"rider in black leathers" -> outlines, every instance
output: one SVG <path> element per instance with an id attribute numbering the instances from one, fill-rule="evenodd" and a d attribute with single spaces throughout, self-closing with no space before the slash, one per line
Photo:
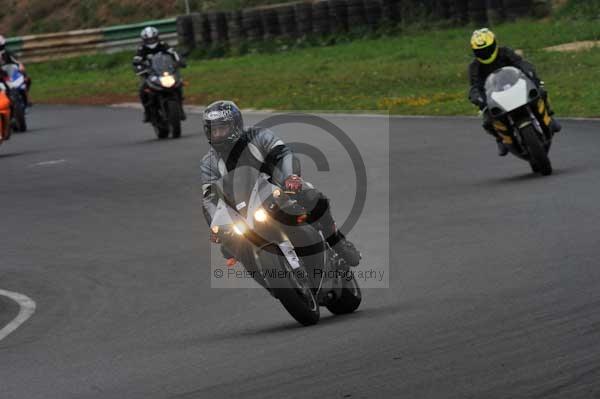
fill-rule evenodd
<path id="1" fill-rule="evenodd" d="M 159 33 L 157 29 L 153 27 L 146 27 L 141 33 L 142 43 L 138 48 L 136 54 L 133 59 L 133 65 L 136 73 L 142 77 L 142 82 L 140 86 L 139 94 L 141 102 L 144 108 L 144 123 L 150 122 L 150 108 L 151 98 L 147 90 L 148 87 L 146 83 L 145 78 L 147 72 L 148 62 L 154 54 L 162 53 L 169 54 L 175 61 L 179 67 L 186 67 L 185 63 L 178 53 L 168 44 L 160 40 Z M 183 90 L 180 86 L 179 91 L 180 100 L 183 100 Z M 185 114 L 182 106 L 182 119 L 185 119 Z"/>
<path id="2" fill-rule="evenodd" d="M 244 129 L 242 116 L 238 107 L 231 101 L 217 101 L 207 107 L 203 115 L 205 133 L 211 145 L 209 151 L 203 158 L 201 164 L 201 176 L 203 195 L 203 209 L 206 220 L 210 226 L 219 198 L 217 186 L 222 177 L 240 165 L 251 166 L 270 175 L 274 183 L 288 191 L 294 192 L 296 201 L 308 211 L 308 223 L 318 223 L 328 242 L 350 266 L 357 266 L 361 258 L 360 252 L 337 229 L 331 215 L 329 201 L 323 194 L 301 178 L 291 150 L 284 142 L 267 129 L 252 127 Z M 214 242 L 217 236 L 212 235 Z"/>
<path id="3" fill-rule="evenodd" d="M 469 74 L 470 84 L 469 99 L 474 105 L 478 106 L 481 110 L 485 110 L 487 105 L 485 90 L 484 88 L 487 77 L 498 69 L 508 66 L 512 66 L 518 68 L 531 78 L 541 90 L 543 98 L 547 101 L 547 95 L 533 65 L 525 60 L 509 47 L 498 47 L 495 34 L 486 28 L 474 31 L 471 40 L 471 45 L 475 58 L 469 66 Z M 491 117 L 486 110 L 483 114 L 484 120 L 483 127 L 488 133 L 496 138 L 498 146 L 498 155 L 505 156 L 508 152 L 508 150 L 493 127 Z M 562 128 L 556 118 L 552 118 L 550 129 L 557 134 Z M 548 105 L 548 107 L 550 115 L 554 114 Z"/>

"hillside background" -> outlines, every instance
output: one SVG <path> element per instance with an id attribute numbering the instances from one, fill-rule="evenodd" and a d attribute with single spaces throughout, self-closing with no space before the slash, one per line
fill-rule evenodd
<path id="1" fill-rule="evenodd" d="M 87 28 L 94 28 L 129 23 L 142 22 L 147 20 L 171 17 L 185 13 L 185 4 L 183 0 L 0 0 L 0 34 L 8 37 L 19 35 L 64 31 Z M 230 10 L 237 8 L 271 3 L 284 2 L 280 0 L 189 0 L 191 11 L 203 11 L 210 9 Z"/>

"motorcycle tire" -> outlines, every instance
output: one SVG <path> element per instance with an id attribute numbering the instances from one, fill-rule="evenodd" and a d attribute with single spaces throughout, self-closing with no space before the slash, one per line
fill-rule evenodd
<path id="1" fill-rule="evenodd" d="M 175 101 L 169 101 L 167 104 L 168 121 L 171 128 L 171 133 L 173 138 L 181 138 L 181 117 L 180 108 L 179 104 Z"/>
<path id="2" fill-rule="evenodd" d="M 22 107 L 17 107 L 15 111 L 15 113 L 16 131 L 21 132 L 26 132 L 27 130 L 27 125 L 25 115 L 25 111 Z"/>
<path id="3" fill-rule="evenodd" d="M 551 175 L 553 171 L 552 166 L 545 149 L 537 134 L 533 125 L 530 125 L 525 127 L 520 131 L 525 145 L 529 152 L 530 160 L 529 160 L 532 170 L 544 176 Z"/>
<path id="4" fill-rule="evenodd" d="M 330 312 L 336 315 L 348 314 L 354 312 L 359 306 L 362 300 L 362 296 L 360 288 L 354 277 L 349 281 L 344 283 L 342 290 L 341 296 L 332 302 L 327 304 L 326 307 Z"/>
<path id="5" fill-rule="evenodd" d="M 294 276 L 294 273 L 290 273 L 292 269 L 287 260 L 283 255 L 279 254 L 275 248 L 266 248 L 261 252 L 262 263 L 272 268 L 267 279 L 269 284 L 272 288 L 273 295 L 281 302 L 284 307 L 293 318 L 304 326 L 308 326 L 316 324 L 320 318 L 320 310 L 318 302 L 308 282 Z"/>

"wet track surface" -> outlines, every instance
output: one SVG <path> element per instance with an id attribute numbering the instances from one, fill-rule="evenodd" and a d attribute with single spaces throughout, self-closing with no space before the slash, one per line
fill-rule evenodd
<path id="1" fill-rule="evenodd" d="M 600 189 L 600 122 L 567 122 L 551 153 L 556 174 L 545 179 L 530 174 L 528 165 L 512 157 L 496 158 L 494 145 L 473 119 L 394 119 L 390 130 L 390 237 L 380 235 L 377 220 L 362 220 L 351 235 L 368 260 L 381 259 L 380 241 L 391 240 L 390 288 L 366 290 L 360 311 L 347 317 L 332 317 L 324 308 L 319 326 L 301 328 L 265 291 L 210 289 L 209 244 L 200 206 L 197 166 L 206 146 L 197 115 L 191 115 L 180 141 L 156 142 L 147 126 L 141 125 L 139 111 L 107 108 L 37 107 L 30 117 L 31 132 L 16 135 L 0 149 L 2 232 L 0 243 L 0 288 L 25 294 L 38 303 L 34 316 L 0 343 L 0 395 L 1 399 L 130 398 L 377 398 L 600 398 Z M 384 119 L 364 117 L 339 117 L 332 120 L 347 131 L 366 158 Z M 344 186 L 334 183 L 324 189 L 336 203 L 344 203 Z M 4 325 L 19 309 L 2 298 L 0 320 Z M 388 181 L 370 173 L 369 192 L 385 191 Z M 283 133 L 285 140 L 295 138 L 291 128 Z"/>

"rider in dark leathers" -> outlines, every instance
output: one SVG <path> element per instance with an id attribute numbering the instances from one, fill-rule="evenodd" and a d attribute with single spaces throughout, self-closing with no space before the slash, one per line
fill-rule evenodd
<path id="1" fill-rule="evenodd" d="M 18 66 L 22 73 L 25 79 L 26 89 L 24 93 L 25 99 L 27 106 L 31 106 L 32 105 L 29 99 L 29 92 L 31 85 L 31 79 L 28 75 L 25 70 L 24 64 L 22 64 L 6 46 L 6 39 L 0 34 L 0 67 L 7 64 L 14 64 Z M 4 78 L 5 73 L 0 69 L 0 77 Z"/>
<path id="2" fill-rule="evenodd" d="M 547 95 L 533 65 L 525 60 L 509 47 L 498 47 L 495 34 L 486 28 L 474 31 L 471 40 L 471 45 L 475 58 L 469 66 L 469 75 L 470 83 L 469 100 L 483 111 L 487 106 L 485 90 L 484 88 L 487 77 L 498 69 L 508 66 L 516 67 L 522 71 L 531 78 L 542 91 L 542 96 L 547 101 Z M 486 110 L 483 114 L 484 120 L 483 126 L 486 131 L 496 138 L 498 146 L 498 155 L 505 156 L 508 152 L 508 150 L 493 127 L 490 114 Z M 554 117 L 549 128 L 556 133 L 560 131 L 561 127 L 558 121 Z M 551 116 L 553 113 L 550 107 L 548 107 Z"/>
<path id="3" fill-rule="evenodd" d="M 141 102 L 144 108 L 144 123 L 150 122 L 150 106 L 151 98 L 147 90 L 147 85 L 145 79 L 147 73 L 148 63 L 152 56 L 161 53 L 169 54 L 180 67 L 186 67 L 185 63 L 178 53 L 168 44 L 160 39 L 158 30 L 153 27 L 146 27 L 141 33 L 142 43 L 138 48 L 136 54 L 133 59 L 133 65 L 136 73 L 142 77 L 142 82 L 140 86 L 139 94 Z M 180 86 L 179 91 L 180 100 L 183 100 L 183 90 Z M 182 106 L 182 119 L 185 119 L 185 114 Z"/>
<path id="4" fill-rule="evenodd" d="M 223 176 L 240 166 L 251 166 L 270 175 L 274 183 L 288 191 L 294 192 L 297 202 L 309 211 L 307 223 L 318 223 L 328 242 L 350 266 L 357 266 L 361 258 L 360 252 L 337 230 L 330 211 L 329 200 L 321 193 L 300 177 L 291 149 L 268 129 L 253 127 L 244 129 L 242 116 L 238 107 L 231 101 L 217 101 L 206 108 L 203 115 L 205 133 L 211 145 L 209 151 L 203 158 L 201 164 L 201 176 L 203 195 L 203 209 L 206 220 L 210 226 L 219 198 L 217 186 Z M 216 242 L 216 236 L 212 235 L 213 241 Z"/>

